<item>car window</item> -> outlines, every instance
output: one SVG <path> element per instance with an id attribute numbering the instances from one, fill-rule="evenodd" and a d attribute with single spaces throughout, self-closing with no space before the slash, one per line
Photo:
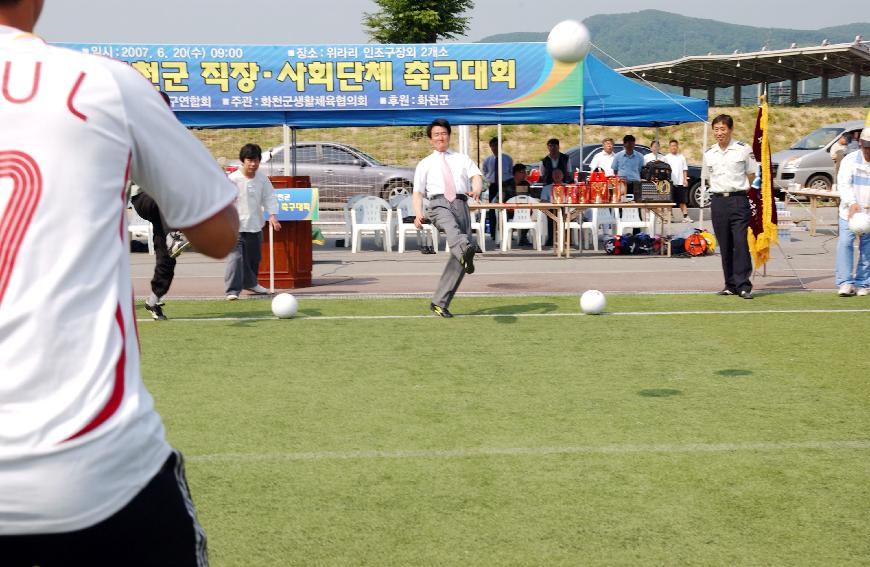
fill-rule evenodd
<path id="1" fill-rule="evenodd" d="M 840 128 L 825 128 L 823 127 L 816 130 L 811 133 L 792 145 L 790 149 L 797 150 L 816 150 L 824 147 L 836 137 L 841 134 Z"/>
<path id="2" fill-rule="evenodd" d="M 359 153 L 362 156 L 369 161 L 373 165 L 383 165 L 383 163 L 369 154 L 361 150 L 358 149 L 360 148 L 355 148 Z"/>
<path id="3" fill-rule="evenodd" d="M 297 163 L 312 163 L 316 162 L 316 147 L 312 145 L 308 145 L 304 146 L 296 146 L 296 157 Z M 284 158 L 284 148 L 282 147 L 274 150 L 270 159 L 271 162 L 280 164 Z"/>
<path id="4" fill-rule="evenodd" d="M 355 155 L 348 151 L 343 149 L 325 145 L 322 146 L 323 154 L 323 163 L 342 165 L 353 165 L 354 161 L 359 159 Z"/>

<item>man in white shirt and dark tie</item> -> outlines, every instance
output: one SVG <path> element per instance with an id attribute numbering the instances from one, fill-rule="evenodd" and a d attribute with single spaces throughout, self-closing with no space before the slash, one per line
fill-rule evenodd
<path id="1" fill-rule="evenodd" d="M 429 199 L 428 217 L 437 228 L 446 234 L 450 255 L 429 308 L 438 316 L 448 318 L 453 317 L 448 308 L 465 274 L 474 272 L 473 260 L 475 251 L 472 241 L 471 221 L 467 201 L 469 195 L 475 201 L 479 202 L 482 189 L 482 173 L 475 163 L 466 155 L 449 150 L 451 127 L 446 119 L 435 119 L 426 129 L 434 151 L 419 163 L 415 172 L 413 199 L 416 227 L 421 228 L 424 221 L 423 198 Z"/>

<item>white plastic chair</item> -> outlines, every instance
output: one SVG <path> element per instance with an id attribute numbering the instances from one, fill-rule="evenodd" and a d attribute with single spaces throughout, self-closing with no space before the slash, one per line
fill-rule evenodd
<path id="1" fill-rule="evenodd" d="M 434 244 L 433 249 L 437 254 L 438 248 L 438 230 L 433 224 L 424 224 L 422 229 L 417 229 L 413 222 L 409 223 L 404 222 L 404 218 L 410 216 L 414 216 L 413 203 L 413 197 L 405 195 L 396 205 L 396 222 L 398 245 L 398 253 L 404 253 L 405 249 L 405 239 L 407 233 L 412 233 L 420 237 L 428 232 Z M 424 208 L 426 206 L 424 200 Z"/>
<path id="2" fill-rule="evenodd" d="M 478 245 L 482 251 L 486 251 L 485 245 L 486 227 L 486 209 L 479 209 L 475 211 L 470 211 L 471 217 L 471 230 L 476 233 L 478 241 Z"/>
<path id="3" fill-rule="evenodd" d="M 504 227 L 507 250 L 511 249 L 513 239 L 512 234 L 512 230 L 529 230 L 534 239 L 535 247 L 537 251 L 542 251 L 542 235 L 546 228 L 546 223 L 543 219 L 544 215 L 542 211 L 538 210 L 522 209 L 517 208 L 513 212 L 513 219 L 507 220 Z M 539 199 L 533 198 L 526 195 L 519 195 L 507 200 L 508 204 L 513 203 L 517 204 L 528 203 L 538 203 Z"/>
<path id="4" fill-rule="evenodd" d="M 147 239 L 148 254 L 155 255 L 153 240 L 153 225 L 148 221 L 139 216 L 134 207 L 128 208 L 128 230 L 131 235 L 131 238 L 139 240 L 143 239 Z"/>
<path id="5" fill-rule="evenodd" d="M 626 229 L 640 228 L 650 235 L 654 235 L 655 225 L 655 215 L 649 210 L 645 210 L 633 208 L 617 208 L 616 227 L 616 234 L 624 234 Z"/>
<path id="6" fill-rule="evenodd" d="M 472 239 L 476 238 L 481 251 L 486 251 L 485 244 L 486 228 L 485 230 L 486 214 L 486 210 L 482 209 L 470 211 L 471 223 L 471 227 L 473 234 Z M 449 243 L 447 243 L 445 238 L 445 252 L 449 252 Z"/>
<path id="7" fill-rule="evenodd" d="M 343 206 L 343 215 L 345 223 L 345 230 L 344 247 L 347 248 L 351 246 L 352 227 L 351 212 L 353 205 L 365 196 L 364 194 L 360 194 L 350 197 L 348 200 Z"/>
<path id="8" fill-rule="evenodd" d="M 599 233 L 607 234 L 611 232 L 616 223 L 612 208 L 592 208 L 586 210 L 589 214 L 589 220 L 583 219 L 579 221 L 572 221 L 568 226 L 569 229 L 577 230 L 579 234 L 579 238 L 572 240 L 577 243 L 578 249 L 583 248 L 587 249 L 591 248 L 595 251 L 599 251 Z M 584 231 L 588 230 L 590 235 L 587 240 Z"/>
<path id="9" fill-rule="evenodd" d="M 378 234 L 383 232 L 384 244 L 384 251 L 389 252 L 392 248 L 392 210 L 387 202 L 379 197 L 371 196 L 365 196 L 355 202 L 351 209 L 351 229 L 352 253 L 356 253 L 361 245 L 361 238 L 364 233 Z"/>

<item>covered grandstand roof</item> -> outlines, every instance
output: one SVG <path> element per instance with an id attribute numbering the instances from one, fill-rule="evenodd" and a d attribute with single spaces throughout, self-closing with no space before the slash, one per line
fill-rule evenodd
<path id="1" fill-rule="evenodd" d="M 691 56 L 672 61 L 625 67 L 614 69 L 619 73 L 629 76 L 638 75 L 647 81 L 678 86 L 685 88 L 704 89 L 795 80 L 804 80 L 824 76 L 831 78 L 854 74 L 870 76 L 870 42 L 857 39 L 853 43 L 830 44 L 808 47 L 794 47 L 777 50 L 764 50 L 747 53 L 736 52 L 728 55 Z"/>

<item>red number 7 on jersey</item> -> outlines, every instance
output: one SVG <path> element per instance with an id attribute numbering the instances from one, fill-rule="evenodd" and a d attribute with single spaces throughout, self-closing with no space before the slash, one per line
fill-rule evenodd
<path id="1" fill-rule="evenodd" d="M 21 243 L 29 226 L 42 193 L 42 181 L 40 169 L 32 157 L 22 152 L 8 150 L 0 152 L 0 206 L 5 205 L 0 211 L 0 304 L 4 297 Z"/>

